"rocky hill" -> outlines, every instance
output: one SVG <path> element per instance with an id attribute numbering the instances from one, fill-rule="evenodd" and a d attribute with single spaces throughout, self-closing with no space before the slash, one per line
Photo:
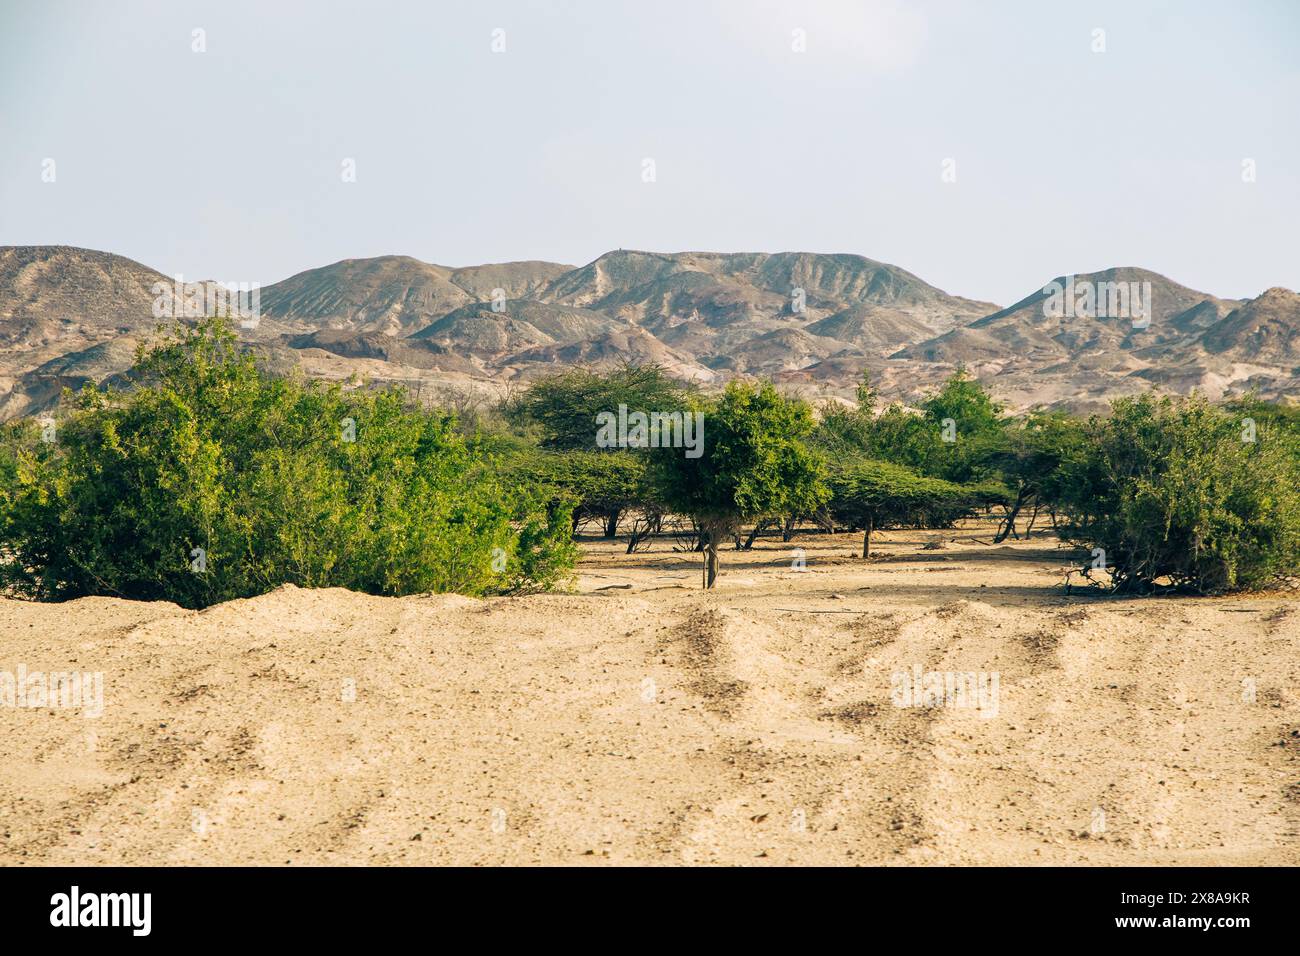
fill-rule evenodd
<path id="1" fill-rule="evenodd" d="M 514 383 L 566 366 L 611 367 L 625 362 L 662 364 L 674 374 L 714 388 L 734 376 L 765 376 L 810 396 L 849 396 L 863 371 L 869 369 L 885 397 L 912 401 L 963 363 L 1014 409 L 1040 404 L 1095 409 L 1117 395 L 1153 388 L 1176 392 L 1200 389 L 1217 396 L 1253 389 L 1270 398 L 1300 394 L 1300 295 L 1278 287 L 1247 301 L 1224 300 L 1135 267 L 1055 278 L 1006 308 L 949 294 L 900 268 L 855 255 L 800 253 L 659 253 L 616 250 L 580 267 L 533 261 L 452 268 L 401 256 L 346 260 L 304 272 L 261 289 L 261 321 L 239 334 L 276 369 L 297 368 L 314 377 L 413 383 L 423 394 L 456 393 L 499 394 Z M 170 287 L 173 279 L 125 257 L 70 246 L 0 247 L 0 417 L 10 418 L 52 407 L 63 388 L 105 380 L 129 368 L 137 344 L 154 333 L 158 282 Z"/>

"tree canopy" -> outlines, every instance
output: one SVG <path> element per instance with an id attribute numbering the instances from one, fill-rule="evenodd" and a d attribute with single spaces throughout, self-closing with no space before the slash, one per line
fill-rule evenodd
<path id="1" fill-rule="evenodd" d="M 603 413 L 616 413 L 621 405 L 633 411 L 662 413 L 682 410 L 694 389 L 670 377 L 659 365 L 627 365 L 606 373 L 581 368 L 563 371 L 534 382 L 522 393 L 506 401 L 502 412 L 516 426 L 536 430 L 540 447 L 556 450 L 598 450 L 596 418 Z"/>
<path id="2" fill-rule="evenodd" d="M 718 399 L 696 401 L 695 407 L 704 412 L 704 451 L 700 458 L 689 458 L 677 449 L 660 449 L 651 457 L 654 479 L 665 504 L 674 511 L 691 516 L 706 535 L 706 587 L 712 586 L 717 574 L 717 547 L 720 539 L 733 531 L 742 521 L 807 512 L 819 506 L 827 496 L 824 462 L 804 443 L 814 430 L 812 411 L 805 401 L 783 397 L 769 382 L 757 386 L 733 381 Z"/>

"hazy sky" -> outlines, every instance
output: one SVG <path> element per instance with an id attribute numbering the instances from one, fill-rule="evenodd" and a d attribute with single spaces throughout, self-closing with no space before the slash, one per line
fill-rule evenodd
<path id="1" fill-rule="evenodd" d="M 0 244 L 71 244 L 116 252 L 185 278 L 271 282 L 339 259 L 398 253 L 453 266 L 528 258 L 582 264 L 610 249 L 851 252 L 894 263 L 953 293 L 1009 304 L 1057 274 L 1138 264 L 1210 293 L 1239 298 L 1278 284 L 1300 290 L 1300 2 L 1273 2 L 768 2 L 739 0 L 543 2 L 67 2 L 0 0 Z M 356 182 L 342 181 L 346 159 L 355 161 Z M 1255 163 L 1256 182 L 1242 182 L 1246 159 Z M 955 182 L 942 181 L 946 159 L 954 160 Z M 201 28 L 207 52 L 192 51 Z"/>

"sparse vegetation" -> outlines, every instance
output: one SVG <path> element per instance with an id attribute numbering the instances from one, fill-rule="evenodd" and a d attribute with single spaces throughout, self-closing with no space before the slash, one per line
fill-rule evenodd
<path id="1" fill-rule="evenodd" d="M 855 407 L 828 403 L 816 420 L 807 402 L 781 395 L 771 383 L 733 383 L 716 397 L 679 385 L 658 367 L 566 371 L 540 381 L 468 424 L 451 413 L 415 410 L 399 389 L 350 391 L 266 375 L 218 320 L 186 331 L 139 356 L 138 387 L 126 392 L 86 389 L 59 425 L 57 442 L 40 441 L 37 421 L 10 424 L 0 443 L 0 578 L 11 593 L 51 599 L 97 594 L 171 600 L 192 607 L 260 593 L 285 582 L 393 594 L 451 590 L 480 595 L 559 586 L 577 559 L 572 537 L 592 521 L 608 539 L 630 520 L 634 551 L 672 515 L 696 530 L 691 540 L 704 554 L 704 586 L 717 581 L 720 546 L 730 535 L 747 548 L 763 529 L 813 517 L 823 528 L 861 530 L 866 558 L 874 530 L 943 527 L 991 505 L 1004 509 L 995 542 L 1017 533 L 1017 521 L 1044 508 L 1067 541 L 1104 552 L 1105 583 L 1119 591 L 1145 593 L 1169 587 L 1204 593 L 1273 585 L 1300 570 L 1300 420 L 1293 411 L 1248 398 L 1224 407 L 1193 400 L 1127 399 L 1088 421 L 1055 412 L 1007 418 L 981 385 L 962 370 L 914 411 L 896 403 L 878 412 L 876 392 L 864 376 Z M 698 458 L 678 448 L 596 448 L 597 416 L 621 405 L 632 411 L 704 413 L 704 440 Z"/>

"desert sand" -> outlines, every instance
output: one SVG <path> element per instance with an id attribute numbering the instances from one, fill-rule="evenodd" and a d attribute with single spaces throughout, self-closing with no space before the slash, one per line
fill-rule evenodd
<path id="1" fill-rule="evenodd" d="M 974 521 L 954 531 L 878 533 L 868 562 L 855 535 L 760 539 L 752 552 L 725 551 L 718 589 L 701 592 L 698 556 L 674 552 L 667 537 L 646 554 L 624 555 L 624 541 L 586 543 L 575 593 L 481 600 L 449 595 L 392 598 L 290 588 L 194 613 L 169 604 L 94 598 L 53 605 L 0 600 L 0 670 L 103 672 L 103 715 L 72 707 L 0 707 L 0 864 L 87 864 L 834 864 L 1300 864 L 1300 621 L 1295 594 L 1130 600 L 1064 593 L 1060 583 L 1073 557 L 1048 536 L 993 547 L 988 525 Z M 997 675 L 997 697 L 897 704 L 898 675 L 938 671 Z"/>

